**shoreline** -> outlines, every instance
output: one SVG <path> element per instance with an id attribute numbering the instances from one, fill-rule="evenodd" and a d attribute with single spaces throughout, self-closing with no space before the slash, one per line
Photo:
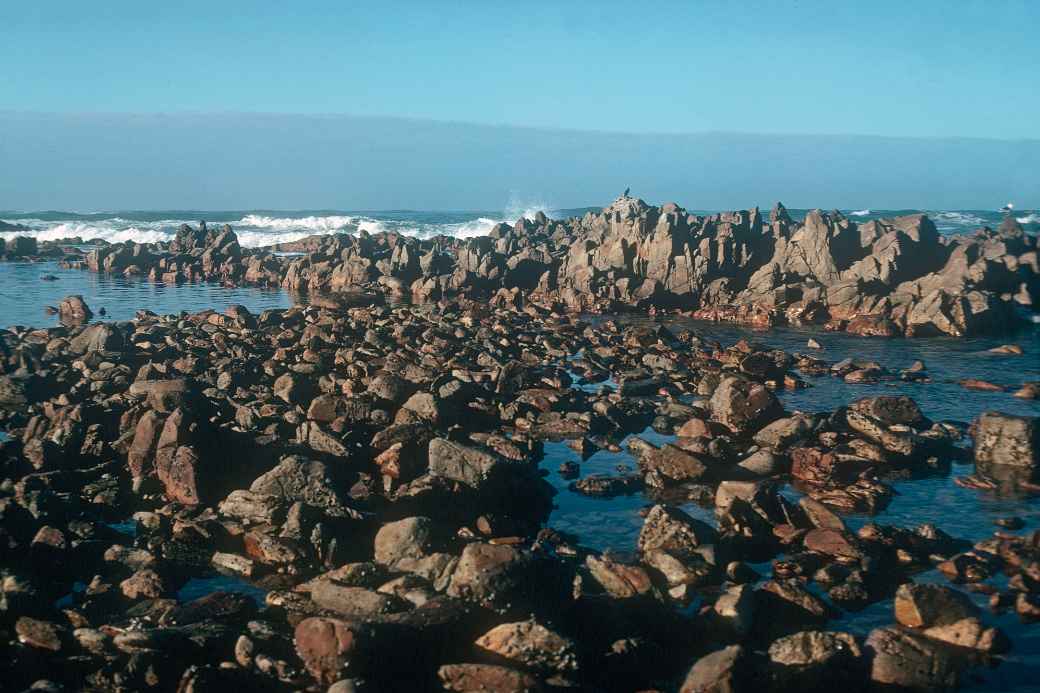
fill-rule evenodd
<path id="1" fill-rule="evenodd" d="M 520 309 L 526 302 L 574 312 L 677 311 L 705 320 L 766 327 L 781 325 L 816 325 L 866 336 L 909 336 L 994 334 L 1022 321 L 1017 311 L 1040 309 L 1040 262 L 1037 258 L 1037 240 L 1009 216 L 996 232 L 985 228 L 972 237 L 942 237 L 924 214 L 859 222 L 836 213 L 810 211 L 803 222 L 793 222 L 780 204 L 765 218 L 757 209 L 699 217 L 670 204 L 654 208 L 635 198 L 622 197 L 599 213 L 563 220 L 521 218 L 515 225 L 497 224 L 488 236 L 465 239 L 441 237 L 423 240 L 394 233 L 317 236 L 260 249 L 241 248 L 230 226 L 215 230 L 182 226 L 175 240 L 166 244 L 112 244 L 63 261 L 64 265 L 94 271 L 147 277 L 169 283 L 202 279 L 232 286 L 275 286 L 316 295 L 367 291 L 421 302 L 456 297 L 486 300 Z M 42 247 L 56 257 L 65 255 L 57 244 L 47 242 Z M 32 255 L 27 246 L 13 254 Z"/>
<path id="2" fill-rule="evenodd" d="M 586 320 L 526 304 L 523 310 L 464 300 L 414 306 L 323 304 L 253 314 L 244 308 L 1 333 L 5 355 L 0 404 L 10 439 L 0 442 L 7 478 L 3 490 L 8 559 L 27 550 L 31 560 L 16 571 L 3 620 L 22 643 L 4 667 L 12 681 L 30 681 L 75 653 L 82 666 L 65 671 L 71 685 L 84 670 L 96 686 L 139 686 L 150 676 L 163 688 L 230 684 L 317 690 L 342 679 L 390 690 L 555 688 L 696 690 L 705 680 L 723 686 L 733 663 L 759 687 L 786 689 L 901 681 L 904 657 L 922 657 L 929 673 L 913 685 L 946 685 L 973 662 L 1003 653 L 1005 635 L 990 624 L 1008 610 L 1032 617 L 1040 588 L 1028 567 L 1036 558 L 1035 533 L 1004 530 L 974 545 L 941 530 L 864 524 L 853 530 L 842 517 L 878 513 L 893 501 L 893 481 L 908 485 L 974 462 L 977 471 L 960 477 L 969 492 L 1035 493 L 1037 447 L 1022 449 L 1015 416 L 964 424 L 930 420 L 903 394 L 870 396 L 818 414 L 786 409 L 773 393 L 804 386 L 807 373 L 825 372 L 851 383 L 871 377 L 919 380 L 928 374 L 773 350 L 743 340 L 727 347 L 680 327 Z M 649 502 L 632 557 L 594 550 L 546 522 L 565 492 L 596 499 L 636 492 Z M 178 599 L 216 567 L 266 591 L 262 607 L 234 591 Z M 867 637 L 827 629 L 836 617 L 894 599 L 894 612 Z M 554 489 L 542 460 L 563 441 L 576 456 L 555 472 L 579 477 Z M 629 469 L 588 473 L 598 451 L 620 455 Z M 975 589 L 996 611 L 988 616 L 964 601 Z M 926 602 L 940 605 L 919 624 L 905 615 Z M 111 530 L 112 523 L 130 521 L 134 537 Z M 779 491 L 792 481 L 800 492 L 796 502 Z M 64 312 L 85 315 L 90 309 L 71 300 Z M 70 604 L 55 609 L 47 601 L 72 593 Z M 127 661 L 149 664 L 121 675 Z"/>

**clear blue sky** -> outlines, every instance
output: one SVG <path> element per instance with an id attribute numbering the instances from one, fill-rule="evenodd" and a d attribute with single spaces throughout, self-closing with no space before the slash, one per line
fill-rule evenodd
<path id="1" fill-rule="evenodd" d="M 1040 137 L 1040 1 L 771 2 L 384 2 L 149 1 L 16 0 L 0 3 L 0 109 L 60 112 L 126 112 L 217 111 L 386 115 L 481 123 L 648 133 L 716 131 L 1026 138 Z"/>

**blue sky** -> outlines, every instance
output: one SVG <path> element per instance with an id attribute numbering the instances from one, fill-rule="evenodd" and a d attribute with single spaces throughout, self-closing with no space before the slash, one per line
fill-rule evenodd
<path id="1" fill-rule="evenodd" d="M 404 116 L 458 121 L 634 132 L 721 131 L 1022 138 L 1038 136 L 1040 52 L 1036 42 L 1040 2 L 971 1 L 773 2 L 346 2 L 184 1 L 172 2 L 51 0 L 0 3 L 0 108 L 51 111 L 246 111 Z"/>
<path id="2" fill-rule="evenodd" d="M 0 2 L 0 167 L 19 174 L 0 176 L 0 209 L 257 208 L 341 208 L 497 209 L 516 198 L 566 206 L 603 204 L 628 185 L 651 201 L 674 199 L 693 208 L 718 208 L 784 201 L 791 206 L 991 208 L 1012 199 L 1020 205 L 1040 206 L 1040 53 L 1036 41 L 1040 2 L 652 2 L 269 2 L 261 1 L 97 2 Z M 717 133 L 754 133 L 768 136 L 735 138 Z"/>

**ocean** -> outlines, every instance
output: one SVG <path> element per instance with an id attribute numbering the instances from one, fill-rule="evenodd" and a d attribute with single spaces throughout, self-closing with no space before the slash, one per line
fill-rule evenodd
<path id="1" fill-rule="evenodd" d="M 857 357 L 874 359 L 895 371 L 923 359 L 934 379 L 928 384 L 888 381 L 873 385 L 851 385 L 831 376 L 806 376 L 811 388 L 780 393 L 787 410 L 830 411 L 860 396 L 903 393 L 915 398 L 926 415 L 936 420 L 969 421 L 988 409 L 1033 416 L 1040 415 L 1040 402 L 1013 398 L 1009 393 L 966 390 L 957 383 L 962 378 L 981 377 L 1013 390 L 1025 381 L 1040 380 L 1040 325 L 1025 326 L 1018 334 L 995 337 L 878 340 L 826 332 L 818 328 L 780 328 L 761 333 L 737 326 L 699 323 L 682 318 L 665 318 L 666 325 L 691 330 L 727 344 L 746 338 L 792 352 L 802 350 L 810 336 L 822 343 L 827 360 Z M 451 212 L 310 210 L 290 213 L 266 210 L 147 212 L 0 212 L 0 219 L 28 226 L 30 234 L 42 240 L 76 237 L 86 240 L 154 242 L 170 240 L 181 223 L 231 224 L 244 246 L 259 247 L 316 234 L 390 230 L 425 238 L 441 234 L 463 238 L 486 234 L 496 223 L 542 212 L 557 218 L 583 214 L 587 209 L 551 209 L 533 205 L 496 212 Z M 93 309 L 106 308 L 105 320 L 132 319 L 136 310 L 144 307 L 163 314 L 242 304 L 253 311 L 286 307 L 307 299 L 280 290 L 193 283 L 166 285 L 145 280 L 59 268 L 56 261 L 0 263 L 0 326 L 56 326 L 57 318 L 44 312 L 44 305 L 55 305 L 67 294 L 82 294 Z M 972 472 L 971 465 L 956 464 L 951 470 L 921 479 L 896 481 L 894 501 L 876 516 L 849 514 L 844 517 L 853 530 L 870 521 L 908 527 L 931 521 L 952 534 L 975 541 L 986 538 L 995 530 L 994 519 L 1015 515 L 1025 519 L 1028 532 L 1040 524 L 1040 496 L 1025 494 L 1011 496 L 960 487 L 955 478 Z M 541 466 L 558 493 L 549 526 L 579 535 L 584 545 L 626 553 L 634 550 L 642 521 L 639 512 L 651 499 L 642 493 L 612 498 L 592 498 L 573 493 L 557 470 L 562 462 L 578 461 L 577 453 L 562 443 L 547 442 Z M 1006 612 L 986 615 L 987 624 L 998 625 L 1011 636 L 1015 649 L 998 668 L 976 670 L 964 690 L 1028 691 L 1040 661 L 1040 631 Z M 1000 212 L 973 210 L 925 210 L 945 235 L 968 234 L 982 226 L 996 227 L 1004 217 Z M 892 622 L 892 599 L 885 599 L 858 613 L 847 612 L 827 626 L 864 636 L 872 628 Z M 219 589 L 242 592 L 262 601 L 264 591 L 242 580 L 215 575 L 193 579 L 178 596 L 186 600 Z M 635 467 L 631 453 L 600 451 L 581 463 L 583 474 L 615 472 L 618 465 Z M 858 221 L 918 211 L 860 209 L 843 212 Z M 1011 340 L 1022 346 L 1026 356 L 993 355 L 989 349 Z M 1020 212 L 1014 216 L 1033 233 L 1040 231 L 1040 213 Z M 712 523 L 712 509 L 685 502 L 683 509 Z M 919 581 L 944 582 L 937 570 L 916 576 Z M 647 430 L 640 435 L 658 443 L 675 439 Z M 972 599 L 985 609 L 985 595 L 971 594 Z M 799 494 L 791 485 L 783 489 L 793 500 Z M 1008 579 L 999 575 L 993 582 L 1004 588 Z M 793 217 L 801 217 L 807 210 L 788 210 Z M 625 316 L 624 321 L 653 319 Z M 768 575 L 769 565 L 756 566 Z"/>
<path id="2" fill-rule="evenodd" d="M 209 224 L 231 224 L 243 247 L 259 247 L 296 240 L 316 234 L 392 231 L 423 238 L 441 235 L 464 238 L 486 235 L 497 222 L 513 223 L 521 217 L 532 218 L 539 210 L 552 218 L 579 216 L 598 207 L 555 209 L 536 204 L 512 204 L 506 210 L 458 212 L 397 210 L 381 211 L 318 210 L 282 211 L 260 209 L 216 211 L 189 210 L 171 211 L 112 211 L 90 212 L 55 211 L 0 211 L 0 220 L 28 227 L 28 232 L 0 231 L 1 238 L 30 234 L 41 241 L 78 237 L 86 241 L 98 239 L 113 243 L 128 241 L 148 243 L 172 240 L 180 224 L 204 220 Z M 841 211 L 857 221 L 921 212 L 928 214 L 942 233 L 952 235 L 970 233 L 983 226 L 997 227 L 1003 219 L 1003 213 L 995 210 L 903 210 L 861 209 Z M 1016 218 L 1031 231 L 1040 230 L 1040 211 L 1017 211 Z M 802 218 L 808 210 L 788 209 L 793 218 Z M 697 214 L 709 214 L 719 210 L 688 210 Z M 772 205 L 762 205 L 765 211 Z"/>

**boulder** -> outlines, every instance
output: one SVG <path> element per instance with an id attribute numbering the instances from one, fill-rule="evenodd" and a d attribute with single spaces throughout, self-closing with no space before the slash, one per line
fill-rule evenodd
<path id="1" fill-rule="evenodd" d="M 737 376 L 728 376 L 721 381 L 709 400 L 709 405 L 713 419 L 737 432 L 760 429 L 783 415 L 783 409 L 776 397 L 763 385 Z"/>
<path id="2" fill-rule="evenodd" d="M 1036 470 L 1040 463 L 1040 417 L 1015 416 L 996 412 L 987 412 L 979 416 L 973 427 L 974 437 L 974 455 L 976 463 L 1013 466 Z"/>

